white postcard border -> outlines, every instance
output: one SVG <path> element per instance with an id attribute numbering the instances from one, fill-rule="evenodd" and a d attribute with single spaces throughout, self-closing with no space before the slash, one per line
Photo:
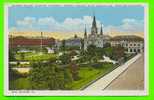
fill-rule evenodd
<path id="1" fill-rule="evenodd" d="M 77 3 L 79 4 L 75 3 L 6 3 L 4 7 L 5 12 L 4 13 L 4 51 L 4 90 L 4 95 L 7 96 L 147 96 L 149 93 L 149 11 L 148 4 L 146 3 Z M 8 7 L 12 6 L 16 6 L 14 5 L 23 5 L 21 6 L 28 5 L 37 6 L 42 5 L 42 6 L 44 5 L 49 6 L 47 5 L 65 6 L 69 5 L 76 6 L 83 5 L 88 6 L 86 5 L 98 6 L 96 5 L 103 6 L 131 6 L 132 5 L 139 6 L 137 5 L 145 7 L 144 8 L 144 59 L 144 72 L 145 70 L 144 79 L 144 90 L 123 90 L 113 91 L 109 90 L 99 91 L 90 91 L 85 90 L 79 91 L 81 90 L 74 91 L 68 90 L 70 91 L 56 90 L 40 90 L 9 90 L 8 85 L 9 87 L 8 74 L 8 36 L 8 32 L 9 34 L 8 27 Z"/>

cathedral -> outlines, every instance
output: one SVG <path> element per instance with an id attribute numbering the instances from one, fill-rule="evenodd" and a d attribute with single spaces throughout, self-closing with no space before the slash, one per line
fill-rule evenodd
<path id="1" fill-rule="evenodd" d="M 103 48 L 103 30 L 101 25 L 100 33 L 98 33 L 98 27 L 97 29 L 96 19 L 94 15 L 91 29 L 91 34 L 87 35 L 86 27 L 85 26 L 84 40 L 84 50 L 87 50 L 87 47 L 90 45 L 96 45 L 94 46 L 99 47 Z"/>

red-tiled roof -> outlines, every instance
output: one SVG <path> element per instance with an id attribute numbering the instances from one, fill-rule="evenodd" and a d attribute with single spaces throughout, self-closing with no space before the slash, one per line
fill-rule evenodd
<path id="1" fill-rule="evenodd" d="M 34 46 L 41 45 L 41 39 L 28 38 L 22 37 L 16 37 L 14 38 L 9 38 L 9 45 L 13 45 L 11 46 L 16 47 L 20 45 L 21 46 Z M 47 39 L 42 39 L 42 45 L 54 45 L 55 43 L 55 39 L 53 38 L 45 38 Z"/>

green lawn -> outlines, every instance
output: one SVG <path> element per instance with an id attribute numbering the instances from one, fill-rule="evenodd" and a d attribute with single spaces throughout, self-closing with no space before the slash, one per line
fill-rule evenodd
<path id="1" fill-rule="evenodd" d="M 24 60 L 32 61 L 33 60 L 39 61 L 40 60 L 47 60 L 51 58 L 57 57 L 57 55 L 55 54 L 47 54 L 33 53 L 24 53 Z M 16 54 L 16 59 L 18 60 L 22 60 L 21 55 L 20 54 Z"/>
<path id="2" fill-rule="evenodd" d="M 113 70 L 115 67 L 114 68 L 112 64 L 107 64 L 107 63 L 105 64 L 101 64 L 103 65 L 99 68 L 96 68 L 88 66 L 84 66 L 80 67 L 79 71 L 79 75 L 80 79 L 78 81 L 74 81 L 66 86 L 68 87 L 66 88 L 73 90 L 78 90 L 85 86 L 89 83 L 95 80 L 100 76 L 104 75 L 109 72 Z M 30 89 L 31 87 L 30 81 L 26 78 L 20 78 L 18 79 L 17 79 L 13 81 L 10 82 L 10 87 L 11 85 L 10 89 Z"/>
<path id="3" fill-rule="evenodd" d="M 92 81 L 96 80 L 98 77 L 104 75 L 109 72 L 113 70 L 115 67 L 114 68 L 112 64 L 107 64 L 105 65 L 104 65 L 100 68 L 86 67 L 80 67 L 79 75 L 81 79 L 77 81 L 73 81 L 73 83 L 69 84 L 68 83 L 68 88 L 70 88 L 74 90 L 76 89 L 80 89 L 84 86 L 91 82 Z"/>
<path id="4" fill-rule="evenodd" d="M 23 89 L 27 90 L 31 89 L 31 84 L 29 80 L 27 79 L 29 78 L 18 78 L 18 79 L 10 81 L 9 85 L 10 83 L 9 87 L 10 85 L 9 89 L 14 90 L 19 90 Z"/>

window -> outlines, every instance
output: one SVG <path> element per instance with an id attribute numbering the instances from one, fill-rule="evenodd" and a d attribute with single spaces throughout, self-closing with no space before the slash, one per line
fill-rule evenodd
<path id="1" fill-rule="evenodd" d="M 134 52 L 136 52 L 136 49 L 134 49 Z"/>
<path id="2" fill-rule="evenodd" d="M 140 44 L 137 45 L 140 46 Z"/>
<path id="3" fill-rule="evenodd" d="M 136 44 L 133 45 L 136 46 Z"/>
<path id="4" fill-rule="evenodd" d="M 132 49 L 130 49 L 130 52 L 132 52 Z"/>

